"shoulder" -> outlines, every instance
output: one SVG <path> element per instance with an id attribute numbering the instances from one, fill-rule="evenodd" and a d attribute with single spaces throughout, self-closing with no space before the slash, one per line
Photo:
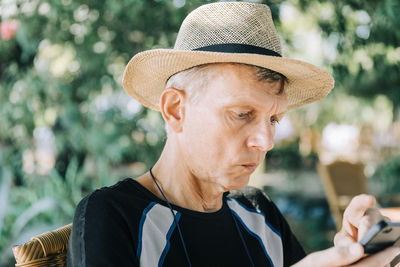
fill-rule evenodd
<path id="1" fill-rule="evenodd" d="M 227 197 L 228 204 L 230 208 L 236 211 L 239 211 L 242 216 L 254 218 L 261 216 L 262 220 L 258 217 L 259 222 L 265 223 L 276 233 L 281 237 L 281 232 L 286 230 L 286 222 L 283 216 L 279 210 L 276 206 L 266 194 L 266 193 L 259 189 L 252 187 L 248 186 L 240 190 L 234 191 L 230 191 Z"/>
<path id="2" fill-rule="evenodd" d="M 284 266 L 290 266 L 304 257 L 305 253 L 300 244 L 292 232 L 286 220 L 272 200 L 262 190 L 249 186 L 240 190 L 232 191 L 227 194 L 228 205 L 233 209 L 239 210 L 244 218 L 248 220 L 258 217 L 257 223 L 263 223 L 265 222 L 268 227 L 279 236 L 283 246 L 284 254 Z M 263 220 L 259 220 L 262 215 Z"/>
<path id="3" fill-rule="evenodd" d="M 96 199 L 97 198 L 116 197 L 120 196 L 122 197 L 125 195 L 130 195 L 135 188 L 133 179 L 129 178 L 126 178 L 120 181 L 119 181 L 113 185 L 100 188 L 92 192 L 92 193 L 87 197 Z"/>
<path id="4" fill-rule="evenodd" d="M 76 208 L 74 221 L 85 220 L 90 220 L 90 218 L 103 218 L 107 221 L 114 220 L 123 217 L 125 220 L 128 216 L 130 218 L 136 214 L 138 216 L 146 207 L 151 201 L 151 200 L 136 184 L 131 178 L 127 178 L 118 182 L 114 185 L 101 188 L 94 191 L 82 199 Z"/>
<path id="5" fill-rule="evenodd" d="M 275 206 L 271 200 L 266 194 L 265 192 L 257 188 L 249 186 L 247 186 L 239 190 L 230 191 L 228 195 L 227 196 L 228 199 L 232 199 L 237 201 L 244 205 L 248 208 L 253 209 L 264 211 L 267 209 L 275 208 Z"/>
<path id="6" fill-rule="evenodd" d="M 99 205 L 97 204 L 109 205 L 121 198 L 123 198 L 128 194 L 130 186 L 129 183 L 129 178 L 122 180 L 113 185 L 104 187 L 97 189 L 89 194 L 80 201 L 78 205 L 78 209 L 82 209 L 88 207 L 86 206 Z"/>
<path id="7" fill-rule="evenodd" d="M 73 227 L 72 231 L 78 236 L 85 236 L 89 239 L 102 233 L 106 233 L 111 229 L 115 229 L 111 232 L 116 233 L 117 229 L 123 234 L 129 232 L 134 233 L 139 225 L 143 212 L 151 201 L 140 189 L 134 181 L 129 178 L 127 178 L 111 186 L 101 188 L 94 191 L 80 201 L 75 211 L 73 222 Z"/>
<path id="8" fill-rule="evenodd" d="M 76 209 L 69 243 L 68 256 L 68 261 L 71 266 L 134 266 L 135 259 L 131 251 L 134 251 L 133 242 L 140 219 L 140 202 L 134 200 L 139 194 L 133 190 L 134 186 L 130 185 L 130 181 L 126 179 L 111 186 L 98 189 L 91 193 L 80 201 Z M 102 257 L 97 257 L 100 252 Z"/>

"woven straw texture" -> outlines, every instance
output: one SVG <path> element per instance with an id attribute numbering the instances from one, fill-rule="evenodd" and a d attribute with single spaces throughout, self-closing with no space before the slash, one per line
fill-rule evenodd
<path id="1" fill-rule="evenodd" d="M 201 6 L 190 13 L 183 22 L 178 34 L 174 49 L 157 49 L 141 52 L 132 57 L 125 70 L 123 80 L 123 86 L 126 92 L 145 106 L 155 110 L 159 110 L 159 99 L 169 77 L 179 72 L 201 64 L 231 62 L 248 64 L 268 68 L 283 74 L 289 79 L 285 89 L 288 97 L 288 108 L 291 109 L 320 99 L 326 96 L 334 86 L 334 80 L 328 73 L 310 64 L 297 60 L 279 57 L 247 53 L 232 53 L 197 51 L 191 50 L 209 45 L 230 43 L 252 45 L 268 49 L 281 54 L 281 47 L 278 35 L 274 26 L 269 8 L 265 5 L 243 2 L 221 2 Z"/>
<path id="2" fill-rule="evenodd" d="M 15 266 L 20 267 L 42 267 L 47 266 L 62 267 L 66 266 L 66 257 L 69 238 L 73 224 L 69 224 L 53 231 L 47 232 L 35 237 L 31 238 L 31 240 L 24 244 L 13 247 L 13 251 L 16 262 Z"/>
<path id="3" fill-rule="evenodd" d="M 280 41 L 278 35 L 274 27 L 268 27 L 273 24 L 271 13 L 268 6 L 249 3 L 240 3 L 229 2 L 221 4 L 212 4 L 206 5 L 191 13 L 183 22 L 181 26 L 180 33 L 177 37 L 175 44 L 174 49 L 179 50 L 192 50 L 200 47 L 223 43 L 236 43 L 245 44 L 268 48 L 282 55 Z"/>

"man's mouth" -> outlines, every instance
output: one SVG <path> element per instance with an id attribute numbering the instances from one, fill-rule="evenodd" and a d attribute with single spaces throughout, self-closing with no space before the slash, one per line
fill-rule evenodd
<path id="1" fill-rule="evenodd" d="M 243 164 L 242 166 L 251 171 L 253 171 L 257 168 L 258 164 L 252 163 L 248 163 L 250 164 Z"/>

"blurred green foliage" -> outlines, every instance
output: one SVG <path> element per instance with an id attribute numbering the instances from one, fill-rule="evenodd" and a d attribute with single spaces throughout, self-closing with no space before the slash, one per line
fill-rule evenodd
<path id="1" fill-rule="evenodd" d="M 376 1 L 372 0 L 346 0 L 332 1 L 322 0 L 318 1 L 308 0 L 298 0 L 296 6 L 306 13 L 312 14 L 319 7 L 324 6 L 326 11 L 315 16 L 325 37 L 332 42 L 336 43 L 337 57 L 331 66 L 333 70 L 336 83 L 336 89 L 342 89 L 355 96 L 361 96 L 369 99 L 380 94 L 386 95 L 393 102 L 393 120 L 399 119 L 400 105 L 400 34 L 398 30 L 400 26 L 400 19 L 398 15 L 400 11 L 400 2 L 395 0 Z"/>
<path id="2" fill-rule="evenodd" d="M 327 248 L 333 246 L 332 241 L 336 231 L 333 219 L 330 212 L 326 198 L 310 198 L 299 192 L 293 194 L 286 192 L 278 192 L 267 187 L 263 188 L 271 198 L 278 206 L 280 210 L 288 221 L 289 225 L 304 248 L 307 254 L 319 250 L 322 248 Z"/>
<path id="3" fill-rule="evenodd" d="M 384 186 L 383 191 L 387 194 L 392 194 L 394 195 L 399 194 L 400 190 L 400 154 L 387 159 L 382 165 L 381 164 L 375 172 L 374 175 L 373 179 L 376 179 L 380 181 L 380 183 Z"/>
<path id="4" fill-rule="evenodd" d="M 295 140 L 290 142 L 284 142 L 280 143 L 277 147 L 267 153 L 266 158 L 267 169 L 285 169 L 289 170 L 310 169 L 315 169 L 318 162 L 318 155 L 313 152 L 307 155 L 303 155 L 300 150 L 299 145 L 299 140 Z"/>

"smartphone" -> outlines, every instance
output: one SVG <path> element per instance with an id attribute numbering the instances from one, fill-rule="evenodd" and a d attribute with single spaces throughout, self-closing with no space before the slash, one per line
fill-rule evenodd
<path id="1" fill-rule="evenodd" d="M 371 228 L 369 230 L 363 237 L 359 242 L 364 248 L 365 254 L 372 254 L 394 245 L 400 246 L 400 222 L 391 222 L 382 220 L 376 224 Z"/>

